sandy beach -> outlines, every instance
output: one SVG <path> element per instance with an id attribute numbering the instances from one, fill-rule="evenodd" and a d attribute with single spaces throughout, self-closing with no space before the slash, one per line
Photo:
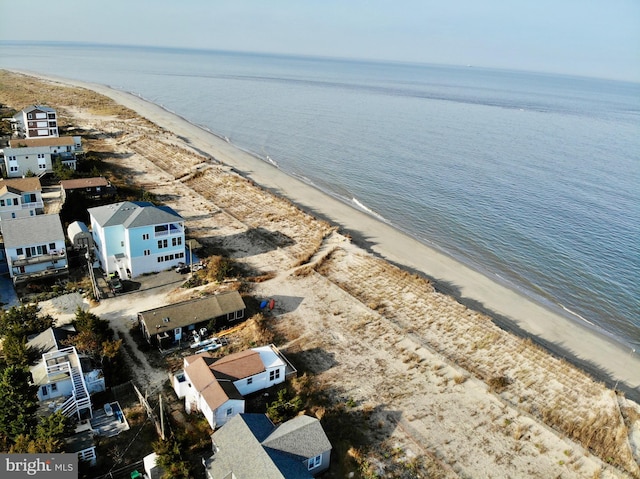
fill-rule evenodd
<path id="1" fill-rule="evenodd" d="M 374 412 L 382 440 L 415 455 L 431 458 L 448 477 L 640 477 L 640 408 L 630 400 L 640 399 L 640 358 L 630 350 L 592 329 L 545 308 L 430 247 L 288 175 L 209 132 L 139 97 L 104 86 L 48 76 L 45 80 L 88 89 L 110 98 L 161 128 L 131 120 L 102 117 L 72 105 L 65 110 L 77 126 L 113 133 L 104 137 L 118 166 L 127 170 L 134 181 L 180 212 L 198 240 L 224 246 L 240 261 L 270 278 L 253 285 L 253 295 L 277 299 L 274 328 L 286 341 L 282 349 L 306 357 L 319 381 L 333 385 L 338 395 Z M 605 387 L 601 381 L 624 392 L 626 398 Z M 579 365 L 585 374 L 568 363 Z"/>
<path id="2" fill-rule="evenodd" d="M 237 148 L 223 139 L 154 104 L 134 95 L 101 85 L 60 78 L 49 78 L 72 85 L 90 89 L 111 98 L 161 127 L 189 140 L 189 144 L 204 154 L 234 168 L 260 186 L 285 197 L 306 210 L 326 219 L 363 242 L 380 257 L 411 270 L 418 271 L 434 281 L 440 290 L 452 295 L 461 302 L 497 318 L 502 327 L 534 336 L 546 347 L 561 357 L 570 359 L 603 379 L 608 378 L 608 384 L 616 384 L 630 396 L 640 400 L 640 358 L 638 354 L 589 327 L 546 308 L 430 247 L 402 233 L 388 225 L 284 173 L 274 166 Z"/>

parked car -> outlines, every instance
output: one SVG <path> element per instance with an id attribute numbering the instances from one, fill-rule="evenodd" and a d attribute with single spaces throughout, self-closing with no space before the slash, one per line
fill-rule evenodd
<path id="1" fill-rule="evenodd" d="M 121 293 L 123 290 L 123 285 L 119 278 L 117 277 L 112 277 L 110 281 L 110 285 L 112 293 L 114 294 Z"/>

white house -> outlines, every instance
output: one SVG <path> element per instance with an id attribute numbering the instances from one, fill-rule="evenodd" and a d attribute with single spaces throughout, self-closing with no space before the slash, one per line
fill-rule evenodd
<path id="1" fill-rule="evenodd" d="M 146 273 L 162 271 L 173 267 L 184 261 L 185 251 L 184 219 L 177 213 L 167 206 L 156 206 L 148 202 L 123 202 L 88 209 L 96 256 L 106 274 L 118 272 L 121 277 L 135 277 Z"/>
<path id="2" fill-rule="evenodd" d="M 101 369 L 93 367 L 90 359 L 79 355 L 75 347 L 63 345 L 63 341 L 76 334 L 75 329 L 49 328 L 28 341 L 27 346 L 41 354 L 41 359 L 34 365 L 30 369 L 33 382 L 38 388 L 38 400 L 46 405 L 51 412 L 58 410 L 69 416 L 76 415 L 81 418 L 83 412 L 88 412 L 91 417 L 93 416 L 90 394 L 105 391 L 105 382 Z"/>
<path id="3" fill-rule="evenodd" d="M 59 216 L 55 215 L 40 215 L 14 219 L 0 223 L 3 237 L 9 273 L 15 283 L 46 277 L 62 275 L 68 273 L 65 238 Z"/>
<path id="4" fill-rule="evenodd" d="M 30 172 L 36 175 L 52 172 L 55 162 L 59 159 L 63 165 L 75 170 L 77 163 L 77 154 L 82 151 L 81 137 L 57 137 L 53 138 L 15 139 L 10 141 L 10 146 L 2 150 L 3 158 L 3 168 L 6 175 L 11 178 L 21 177 L 25 176 Z"/>
<path id="5" fill-rule="evenodd" d="M 57 112 L 50 107 L 39 105 L 32 105 L 13 115 L 12 127 L 17 136 L 24 138 L 59 137 Z"/>
<path id="6" fill-rule="evenodd" d="M 185 398 L 185 407 L 187 412 L 202 411 L 213 430 L 221 426 L 234 416 L 244 412 L 244 396 L 284 382 L 287 377 L 295 375 L 297 371 L 274 345 L 269 345 L 231 354 L 217 360 L 205 353 L 184 357 L 184 369 L 176 373 L 172 379 L 174 389 L 179 398 Z"/>
<path id="7" fill-rule="evenodd" d="M 0 179 L 0 221 L 33 216 L 44 213 L 44 206 L 42 196 L 42 188 L 39 179 L 34 176 L 29 178 L 5 179 Z"/>

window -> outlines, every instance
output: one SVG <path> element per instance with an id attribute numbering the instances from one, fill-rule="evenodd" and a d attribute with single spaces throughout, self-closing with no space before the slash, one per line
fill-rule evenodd
<path id="1" fill-rule="evenodd" d="M 43 396 L 47 396 L 48 394 L 48 389 L 46 385 L 41 387 L 41 392 Z"/>
<path id="2" fill-rule="evenodd" d="M 55 243 L 49 243 L 49 249 L 56 249 Z"/>
<path id="3" fill-rule="evenodd" d="M 157 258 L 157 262 L 160 263 L 164 261 L 163 257 L 161 256 Z"/>
<path id="4" fill-rule="evenodd" d="M 274 370 L 271 370 L 270 373 L 269 380 L 272 381 L 279 379 L 280 375 L 280 370 L 278 369 Z"/>
<path id="5" fill-rule="evenodd" d="M 148 250 L 144 250 L 143 252 L 144 256 L 149 256 L 151 254 L 150 250 L 146 249 Z"/>
<path id="6" fill-rule="evenodd" d="M 149 239 L 149 235 L 150 234 L 146 233 L 142 235 L 142 239 L 144 240 L 148 240 Z"/>
<path id="7" fill-rule="evenodd" d="M 16 218 L 16 214 L 17 213 L 13 212 L 11 214 L 12 219 L 15 219 Z"/>
<path id="8" fill-rule="evenodd" d="M 172 246 L 178 246 L 182 244 L 182 238 L 180 237 L 175 237 L 173 238 L 172 239 Z"/>
<path id="9" fill-rule="evenodd" d="M 226 415 L 229 416 L 231 416 L 233 413 L 233 408 L 228 408 L 226 411 Z"/>
<path id="10" fill-rule="evenodd" d="M 14 198 L 13 201 L 14 206 L 20 205 L 19 204 L 18 199 L 16 198 Z"/>
<path id="11" fill-rule="evenodd" d="M 16 254 L 19 255 L 23 255 L 24 253 L 23 248 L 17 248 L 16 250 Z"/>
<path id="12" fill-rule="evenodd" d="M 166 225 L 159 225 L 154 227 L 155 235 L 158 236 L 167 235 L 168 233 L 168 226 Z"/>
<path id="13" fill-rule="evenodd" d="M 33 119 L 33 115 L 32 113 L 28 113 L 27 116 L 28 119 Z"/>
<path id="14" fill-rule="evenodd" d="M 316 468 L 320 466 L 322 462 L 322 455 L 318 455 L 308 460 L 308 470 L 311 470 Z"/>
<path id="15" fill-rule="evenodd" d="M 5 205 L 5 200 L 0 200 L 0 206 L 4 207 Z"/>
<path id="16" fill-rule="evenodd" d="M 16 172 L 18 171 L 18 167 L 16 166 L 10 166 L 10 171 L 12 172 Z"/>
<path id="17" fill-rule="evenodd" d="M 252 384 L 253 378 L 251 377 L 250 376 L 247 380 L 247 385 L 248 385 Z"/>
<path id="18" fill-rule="evenodd" d="M 57 385 L 56 383 L 52 383 L 51 386 L 51 391 L 53 392 L 57 391 Z"/>
<path id="19" fill-rule="evenodd" d="M 124 247 L 124 241 L 119 242 L 121 243 L 121 247 Z"/>
<path id="20" fill-rule="evenodd" d="M 158 240 L 158 249 L 160 249 L 168 247 L 168 240 L 166 239 L 162 240 Z"/>
<path id="21" fill-rule="evenodd" d="M 42 170 L 46 169 L 46 163 L 39 163 L 38 166 L 38 168 Z"/>

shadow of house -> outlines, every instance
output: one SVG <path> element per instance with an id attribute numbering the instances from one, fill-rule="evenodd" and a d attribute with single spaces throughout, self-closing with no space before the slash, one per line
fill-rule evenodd
<path id="1" fill-rule="evenodd" d="M 244 258 L 262 254 L 282 248 L 288 247 L 294 245 L 295 241 L 288 236 L 278 231 L 273 231 L 260 227 L 256 228 L 251 228 L 243 232 L 232 235 L 224 236 L 215 236 L 207 238 L 207 242 L 224 250 L 233 258 Z"/>

